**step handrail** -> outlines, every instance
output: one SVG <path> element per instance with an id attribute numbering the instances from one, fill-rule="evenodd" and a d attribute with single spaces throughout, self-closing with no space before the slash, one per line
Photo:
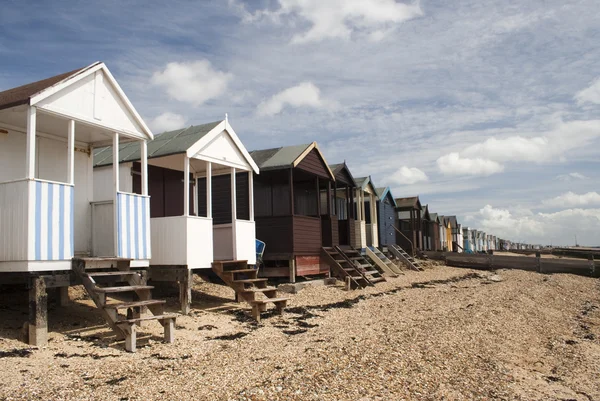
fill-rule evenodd
<path id="1" fill-rule="evenodd" d="M 415 251 L 414 246 L 412 241 L 401 232 L 398 228 L 393 225 L 392 226 L 392 227 L 410 243 L 411 247 L 411 251 L 412 255 L 410 256 L 415 257 Z"/>
<path id="2" fill-rule="evenodd" d="M 465 252 L 464 248 L 457 243 L 459 242 L 453 241 L 453 245 L 454 245 L 459 248 L 464 252 Z"/>

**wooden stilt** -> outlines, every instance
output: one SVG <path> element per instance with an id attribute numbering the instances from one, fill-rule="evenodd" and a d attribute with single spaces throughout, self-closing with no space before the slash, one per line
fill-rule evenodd
<path id="1" fill-rule="evenodd" d="M 290 283 L 295 283 L 296 281 L 296 269 L 295 258 L 291 258 L 289 262 L 289 279 Z"/>
<path id="2" fill-rule="evenodd" d="M 193 279 L 191 270 L 187 269 L 187 271 L 185 272 L 183 280 L 179 281 L 179 296 L 181 312 L 185 315 L 189 314 L 191 307 L 191 301 L 192 299 L 191 290 Z"/>
<path id="3" fill-rule="evenodd" d="M 69 296 L 69 287 L 59 287 L 59 294 L 60 304 L 63 308 L 64 307 L 68 306 L 70 301 Z"/>
<path id="4" fill-rule="evenodd" d="M 28 340 L 30 345 L 39 346 L 43 346 L 47 345 L 48 338 L 47 319 L 47 295 L 45 282 L 42 277 L 33 277 L 30 282 L 29 297 L 29 323 L 28 328 L 29 332 L 29 336 Z"/>

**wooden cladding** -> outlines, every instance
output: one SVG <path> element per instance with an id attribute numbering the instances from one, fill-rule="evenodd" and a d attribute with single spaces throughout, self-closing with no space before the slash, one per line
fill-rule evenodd
<path id="1" fill-rule="evenodd" d="M 340 237 L 339 233 L 338 220 L 336 216 L 322 216 L 321 220 L 322 236 L 322 245 L 328 247 L 340 245 Z"/>
<path id="2" fill-rule="evenodd" d="M 331 179 L 328 169 L 327 165 L 320 155 L 316 149 L 312 149 L 301 161 L 296 167 L 297 168 L 322 178 Z"/>
<path id="3" fill-rule="evenodd" d="M 289 259 L 293 252 L 292 228 L 293 220 L 291 216 L 279 217 L 262 217 L 256 216 L 256 238 L 266 243 L 264 259 Z"/>
<path id="4" fill-rule="evenodd" d="M 212 215 L 214 224 L 228 224 L 232 222 L 231 185 L 231 174 L 212 176 L 212 207 L 213 205 Z M 244 220 L 249 220 L 249 183 L 247 171 L 240 173 L 236 173 L 236 185 L 237 219 Z M 206 178 L 198 178 L 198 208 L 200 216 L 206 216 L 207 212 L 206 203 Z"/>
<path id="5" fill-rule="evenodd" d="M 395 209 L 389 198 L 387 197 L 383 200 L 378 202 L 377 209 L 379 222 L 378 226 L 379 234 L 379 242 L 381 246 L 391 245 L 396 243 L 396 233 L 394 227 L 396 223 L 395 220 Z"/>
<path id="6" fill-rule="evenodd" d="M 184 177 L 183 172 L 149 165 L 148 168 L 148 193 L 151 199 L 150 206 L 150 218 L 165 217 L 182 216 L 184 207 L 183 203 L 184 191 L 184 186 L 183 181 Z M 139 194 L 141 193 L 141 175 L 134 172 L 140 172 L 140 163 L 134 163 L 133 168 L 134 173 L 132 178 L 133 192 Z M 190 174 L 190 214 L 193 214 L 194 207 L 193 202 L 193 180 Z"/>
<path id="7" fill-rule="evenodd" d="M 303 216 L 283 216 L 279 217 L 256 217 L 256 234 L 258 239 L 266 243 L 264 258 L 268 260 L 280 259 L 278 260 L 290 259 L 296 255 L 319 255 L 322 244 L 321 221 L 319 218 Z"/>
<path id="8" fill-rule="evenodd" d="M 319 255 L 322 244 L 321 229 L 321 219 L 319 218 L 304 216 L 294 216 L 293 236 L 294 250 L 294 254 L 298 255 Z"/>
<path id="9" fill-rule="evenodd" d="M 163 217 L 182 216 L 184 191 L 183 184 L 184 172 L 148 165 L 148 191 L 151 198 L 150 207 L 150 214 L 152 218 Z M 231 175 L 212 176 L 212 192 L 213 220 L 215 224 L 224 224 L 231 223 L 232 218 L 231 191 Z M 236 173 L 236 187 L 237 219 L 249 220 L 249 181 L 247 172 Z M 198 184 L 198 216 L 207 216 L 206 182 L 206 178 L 200 178 Z M 133 170 L 133 192 L 140 194 L 141 188 L 140 163 L 134 163 Z M 194 179 L 190 174 L 190 215 L 194 215 L 194 205 L 193 201 Z"/>

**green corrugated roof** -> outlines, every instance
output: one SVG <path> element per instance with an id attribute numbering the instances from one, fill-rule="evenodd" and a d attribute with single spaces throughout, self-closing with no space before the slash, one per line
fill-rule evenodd
<path id="1" fill-rule="evenodd" d="M 148 142 L 148 158 L 153 158 L 182 153 L 186 152 L 190 147 L 221 123 L 221 121 L 214 122 L 166 132 L 156 135 L 154 140 Z M 119 163 L 137 161 L 141 160 L 140 147 L 139 142 L 132 142 L 119 145 Z M 111 146 L 103 148 L 94 149 L 94 166 L 112 165 L 113 150 Z"/>
<path id="2" fill-rule="evenodd" d="M 294 162 L 311 144 L 304 144 L 300 145 L 296 145 L 269 149 L 249 151 L 249 152 L 260 170 L 273 170 L 292 167 Z"/>

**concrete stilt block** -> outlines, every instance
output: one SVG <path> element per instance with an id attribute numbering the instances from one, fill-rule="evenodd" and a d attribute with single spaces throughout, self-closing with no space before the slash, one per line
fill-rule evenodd
<path id="1" fill-rule="evenodd" d="M 126 351 L 131 352 L 136 352 L 136 338 L 137 330 L 136 325 L 131 325 L 129 333 L 127 333 L 125 340 L 125 347 Z"/>
<path id="2" fill-rule="evenodd" d="M 165 343 L 170 343 L 168 344 L 174 343 L 175 339 L 174 332 L 175 334 L 175 319 L 168 319 L 168 320 L 164 322 L 164 339 Z"/>

